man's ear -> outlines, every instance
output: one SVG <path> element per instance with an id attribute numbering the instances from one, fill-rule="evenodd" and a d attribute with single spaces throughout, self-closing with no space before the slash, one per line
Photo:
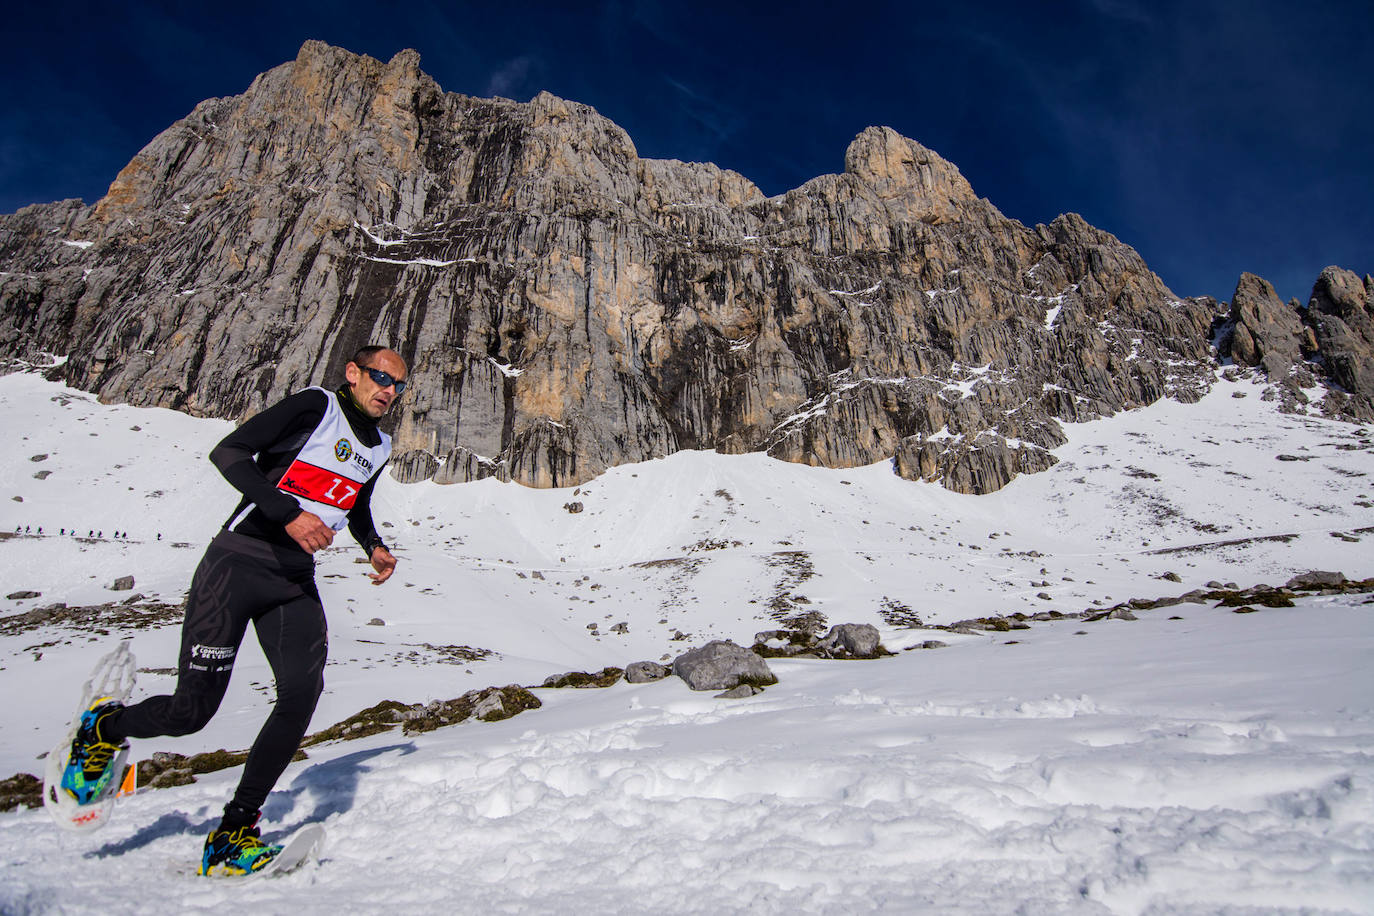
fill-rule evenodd
<path id="1" fill-rule="evenodd" d="M 362 374 L 360 368 L 353 362 L 351 361 L 346 364 L 345 371 L 346 380 L 350 386 L 356 386 L 361 380 Z"/>

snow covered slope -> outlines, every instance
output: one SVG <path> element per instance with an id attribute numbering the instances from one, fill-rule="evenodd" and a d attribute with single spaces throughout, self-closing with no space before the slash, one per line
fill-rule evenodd
<path id="1" fill-rule="evenodd" d="M 321 557 L 319 580 L 331 623 L 331 660 L 316 730 L 378 701 L 445 699 L 488 684 L 538 684 L 547 674 L 668 658 L 714 637 L 743 641 L 800 613 L 878 625 L 897 657 L 875 662 L 772 661 L 781 683 L 749 701 L 716 700 L 676 681 L 592 691 L 536 691 L 546 706 L 498 724 L 471 723 L 412 738 L 394 734 L 317 748 L 290 769 L 266 810 L 269 832 L 323 820 L 332 840 L 319 868 L 243 889 L 190 878 L 201 841 L 238 776 L 235 769 L 129 799 L 106 832 L 80 839 L 57 834 L 41 811 L 0 815 L 0 911 L 31 912 L 243 904 L 273 911 L 456 909 L 460 912 L 732 912 L 1176 912 L 1248 907 L 1370 912 L 1374 898 L 1374 609 L 1361 594 L 1300 599 L 1297 607 L 1242 615 L 1198 603 L 1140 613 L 1138 622 L 1062 620 L 1008 633 L 959 635 L 902 626 L 1052 610 L 1069 613 L 1226 582 L 1279 584 L 1310 568 L 1374 577 L 1374 452 L 1369 429 L 1277 413 L 1255 383 L 1221 381 L 1200 405 L 1167 403 L 1070 429 L 1056 467 L 979 498 L 897 479 L 886 464 L 843 472 L 698 452 L 616 469 L 578 490 L 536 491 L 490 481 L 461 486 L 380 484 L 373 511 L 402 561 L 391 583 L 371 587 L 357 546 L 341 541 Z M 0 387 L 0 419 L 15 445 L 0 462 L 0 596 L 39 591 L 40 596 L 3 600 L 0 670 L 0 709 L 0 773 L 38 772 L 91 663 L 124 636 L 145 669 L 138 691 L 171 690 L 177 624 L 107 634 L 74 624 L 20 625 L 21 614 L 59 602 L 81 607 L 126 599 L 108 586 L 125 574 L 147 598 L 177 604 L 203 547 L 236 500 L 203 457 L 228 424 L 112 405 L 23 373 Z M 134 754 L 248 747 L 271 699 L 271 677 L 255 647 L 243 653 L 221 714 L 199 735 L 139 743 Z M 934 637 L 948 649 L 901 652 Z"/>

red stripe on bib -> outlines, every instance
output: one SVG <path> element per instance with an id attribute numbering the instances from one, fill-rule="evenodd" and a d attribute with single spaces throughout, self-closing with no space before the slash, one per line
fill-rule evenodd
<path id="1" fill-rule="evenodd" d="M 354 505 L 362 484 L 298 459 L 285 472 L 277 485 L 278 489 L 318 502 L 348 510 Z"/>

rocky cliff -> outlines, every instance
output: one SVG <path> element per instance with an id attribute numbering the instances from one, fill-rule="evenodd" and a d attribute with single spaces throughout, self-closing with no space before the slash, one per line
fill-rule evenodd
<path id="1" fill-rule="evenodd" d="M 1227 316 L 1214 300 L 1175 297 L 1130 248 L 1072 213 L 1031 229 L 1003 216 L 939 155 L 885 127 L 865 129 L 847 149 L 844 171 L 769 199 L 744 177 L 707 164 L 641 159 L 626 133 L 588 107 L 542 94 L 526 104 L 442 92 L 409 50 L 386 63 L 309 41 L 295 60 L 260 76 L 242 96 L 206 101 L 139 152 L 94 206 L 66 200 L 0 216 L 0 357 L 66 354 L 65 379 L 106 399 L 239 418 L 300 387 L 333 379 L 359 344 L 387 342 L 409 360 L 413 384 L 393 414 L 398 477 L 458 482 L 493 475 L 539 487 L 578 484 L 614 465 L 698 447 L 733 453 L 762 450 L 781 459 L 842 468 L 892 458 L 897 473 L 981 493 L 1054 463 L 1049 450 L 1064 440 L 1059 421 L 1093 418 L 1169 396 L 1192 401 L 1208 386 L 1214 365 L 1213 334 L 1223 322 L 1236 359 L 1277 373 L 1302 363 L 1344 385 L 1340 410 L 1369 406 L 1370 283 L 1335 272 L 1312 319 L 1246 291 Z"/>
<path id="2" fill-rule="evenodd" d="M 1238 365 L 1261 368 L 1275 385 L 1275 391 L 1287 405 L 1295 407 L 1310 402 L 1306 391 L 1320 385 L 1323 390 L 1322 409 L 1330 415 L 1364 421 L 1374 420 L 1374 276 L 1361 279 L 1351 271 L 1329 266 L 1320 274 L 1305 308 L 1295 300 L 1283 304 L 1268 281 L 1248 273 L 1241 276 L 1231 306 L 1228 323 L 1220 340 L 1220 350 Z"/>

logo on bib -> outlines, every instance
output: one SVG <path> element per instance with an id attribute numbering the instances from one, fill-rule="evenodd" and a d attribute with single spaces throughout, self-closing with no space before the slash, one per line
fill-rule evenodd
<path id="1" fill-rule="evenodd" d="M 341 438 L 336 443 L 334 447 L 334 454 L 339 461 L 346 461 L 353 455 L 353 450 L 350 441 L 346 438 Z"/>

